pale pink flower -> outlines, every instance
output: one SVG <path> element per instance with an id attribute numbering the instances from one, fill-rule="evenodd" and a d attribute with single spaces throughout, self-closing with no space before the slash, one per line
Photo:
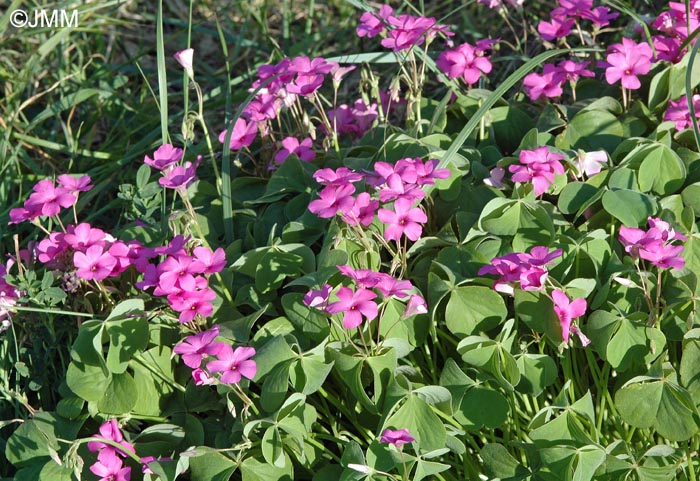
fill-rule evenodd
<path id="1" fill-rule="evenodd" d="M 194 78 L 193 63 L 193 57 L 194 51 L 192 48 L 188 48 L 181 51 L 176 52 L 173 56 L 183 68 L 189 77 L 192 79 Z"/>

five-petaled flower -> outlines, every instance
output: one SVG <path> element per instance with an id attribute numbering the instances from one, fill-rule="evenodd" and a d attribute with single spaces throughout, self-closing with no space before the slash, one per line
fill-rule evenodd
<path id="1" fill-rule="evenodd" d="M 386 428 L 382 433 L 380 440 L 381 443 L 385 443 L 392 444 L 398 448 L 400 448 L 405 444 L 411 443 L 417 440 L 411 435 L 408 429 L 404 429 L 394 430 Z"/>
<path id="2" fill-rule="evenodd" d="M 206 368 L 213 373 L 221 372 L 221 382 L 225 384 L 236 384 L 240 382 L 243 377 L 250 379 L 255 377 L 257 370 L 257 366 L 256 361 L 249 359 L 256 354 L 255 348 L 240 346 L 234 350 L 229 344 L 224 344 L 216 355 L 217 360 L 211 361 L 206 364 Z"/>

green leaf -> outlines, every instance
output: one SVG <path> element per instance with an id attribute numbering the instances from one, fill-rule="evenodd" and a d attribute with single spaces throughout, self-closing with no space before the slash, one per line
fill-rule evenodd
<path id="1" fill-rule="evenodd" d="M 598 188 L 587 183 L 581 182 L 571 182 L 564 187 L 560 193 L 557 206 L 562 213 L 567 214 L 575 214 L 585 204 L 599 192 Z"/>
<path id="2" fill-rule="evenodd" d="M 504 106 L 491 109 L 485 118 L 490 119 L 494 132 L 496 142 L 503 153 L 511 153 L 515 151 L 524 135 L 534 127 L 534 123 L 530 117 L 523 111 L 515 107 L 509 106 Z"/>
<path id="3" fill-rule="evenodd" d="M 515 387 L 518 391 L 530 394 L 537 397 L 549 386 L 555 382 L 558 376 L 558 369 L 553 359 L 549 355 L 524 353 L 517 358 L 517 365 L 521 375 L 520 383 Z"/>
<path id="4" fill-rule="evenodd" d="M 243 481 L 293 481 L 294 477 L 293 469 L 293 465 L 290 459 L 285 461 L 285 467 L 282 468 L 259 461 L 255 458 L 249 457 L 244 460 L 240 467 Z"/>
<path id="5" fill-rule="evenodd" d="M 85 400 L 95 402 L 101 399 L 106 391 L 111 380 L 112 374 L 105 375 L 103 369 L 97 366 L 82 363 L 77 361 L 74 361 L 69 364 L 66 375 L 66 382 L 71 391 Z"/>
<path id="6" fill-rule="evenodd" d="M 684 182 L 686 174 L 685 165 L 678 155 L 669 148 L 662 144 L 657 144 L 640 151 L 639 155 L 644 155 L 644 159 L 639 168 L 639 174 L 638 178 L 641 191 L 647 192 L 652 190 L 659 195 L 666 196 L 675 192 L 681 188 Z"/>
<path id="7" fill-rule="evenodd" d="M 382 430 L 387 428 L 402 429 L 408 429 L 411 434 L 416 438 L 416 443 L 421 451 L 430 451 L 440 449 L 445 446 L 446 438 L 446 430 L 443 423 L 426 402 L 415 396 L 409 395 L 405 402 L 386 422 Z"/>
<path id="8" fill-rule="evenodd" d="M 622 222 L 625 226 L 632 227 L 636 227 L 645 222 L 647 218 L 658 211 L 658 206 L 655 200 L 646 194 L 625 189 L 604 192 L 602 199 L 603 207 L 608 213 Z"/>
<path id="9" fill-rule="evenodd" d="M 697 328 L 686 334 L 686 338 L 683 343 L 683 351 L 679 369 L 679 372 L 682 384 L 689 392 L 692 398 L 700 401 L 700 339 L 698 335 L 700 332 Z"/>
<path id="10" fill-rule="evenodd" d="M 661 354 L 666 344 L 665 336 L 659 329 L 646 327 L 642 322 L 620 317 L 617 330 L 607 345 L 606 358 L 615 369 L 622 371 L 629 369 L 632 365 L 651 361 Z"/>
<path id="11" fill-rule="evenodd" d="M 479 286 L 464 286 L 456 288 L 451 294 L 446 308 L 445 317 L 446 325 L 451 332 L 459 337 L 467 336 L 480 331 L 487 331 L 495 327 L 505 320 L 507 313 L 507 309 L 501 296 L 492 289 Z"/>
<path id="12" fill-rule="evenodd" d="M 502 393 L 486 387 L 476 386 L 466 391 L 458 409 L 453 417 L 468 429 L 476 431 L 484 427 L 494 429 L 501 426 L 507 419 L 510 411 L 508 401 Z"/>
<path id="13" fill-rule="evenodd" d="M 293 253 L 274 251 L 270 250 L 261 258 L 256 270 L 255 277 L 255 284 L 257 289 L 262 293 L 266 293 L 279 288 L 286 277 L 291 276 L 295 276 L 302 273 L 303 258 Z"/>
<path id="14" fill-rule="evenodd" d="M 105 323 L 110 342 L 106 363 L 109 370 L 113 373 L 124 373 L 130 360 L 136 353 L 141 351 L 147 347 L 149 340 L 149 329 L 147 320 L 141 316 L 136 318 L 128 318 L 120 320 L 106 321 Z"/>
<path id="15" fill-rule="evenodd" d="M 598 150 L 605 150 L 612 153 L 624 137 L 624 128 L 615 115 L 603 110 L 585 110 L 580 112 L 571 119 L 563 133 L 561 142 L 557 142 L 557 147 L 568 149 L 581 149 L 588 152 Z"/>
<path id="16" fill-rule="evenodd" d="M 282 440 L 278 428 L 275 426 L 271 426 L 266 429 L 261 442 L 261 445 L 263 456 L 268 463 L 280 468 L 284 468 L 286 463 L 283 449 Z"/>
<path id="17" fill-rule="evenodd" d="M 107 387 L 102 398 L 97 401 L 97 406 L 100 412 L 107 414 L 121 414 L 128 413 L 134 406 L 136 402 L 138 394 L 136 385 L 132 376 L 125 372 L 120 374 L 112 374 L 110 382 Z"/>
<path id="18" fill-rule="evenodd" d="M 519 480 L 524 478 L 529 474 L 528 470 L 518 462 L 502 444 L 494 443 L 488 443 L 481 449 L 480 453 L 487 471 L 490 477 L 495 478 Z"/>
<path id="19" fill-rule="evenodd" d="M 190 458 L 190 472 L 192 481 L 228 481 L 237 468 L 237 462 L 219 452 L 207 447 L 198 447 L 196 449 L 199 454 Z"/>

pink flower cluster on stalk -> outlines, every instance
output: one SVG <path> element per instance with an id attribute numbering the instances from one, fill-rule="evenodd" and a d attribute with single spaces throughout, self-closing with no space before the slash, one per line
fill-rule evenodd
<path id="1" fill-rule="evenodd" d="M 383 5 L 377 14 L 370 12 L 366 12 L 361 16 L 359 25 L 356 30 L 358 36 L 372 38 L 380 35 L 383 36 L 381 43 L 385 48 L 390 48 L 396 52 L 409 50 L 415 46 L 419 46 L 426 42 L 430 42 L 439 32 L 448 37 L 454 35 L 447 26 L 438 25 L 435 18 L 403 14 L 395 16 L 392 8 L 387 5 Z"/>
<path id="2" fill-rule="evenodd" d="M 568 80 L 573 90 L 580 77 L 595 77 L 594 73 L 586 68 L 589 62 L 575 62 L 571 60 L 565 60 L 557 64 L 545 64 L 541 74 L 534 72 L 527 75 L 523 80 L 524 90 L 531 100 L 535 101 L 541 98 L 554 98 L 563 95 L 563 87 Z"/>
<path id="3" fill-rule="evenodd" d="M 555 174 L 564 174 L 564 168 L 560 161 L 564 159 L 564 155 L 551 152 L 547 146 L 543 146 L 533 150 L 521 150 L 519 157 L 520 165 L 516 164 L 509 166 L 509 170 L 512 174 L 512 181 L 523 183 L 531 182 L 534 187 L 534 192 L 537 196 L 542 195 L 555 180 Z"/>
<path id="4" fill-rule="evenodd" d="M 674 244 L 674 241 L 686 242 L 687 238 L 673 229 L 668 223 L 658 218 L 648 217 L 649 230 L 621 226 L 620 230 L 619 239 L 627 253 L 634 259 L 642 258 L 660 269 L 672 268 L 681 270 L 685 264 L 685 259 L 680 256 L 684 248 L 683 245 Z"/>
<path id="5" fill-rule="evenodd" d="M 638 76 L 647 74 L 650 71 L 653 54 L 650 46 L 645 42 L 638 43 L 633 40 L 627 38 L 623 38 L 622 43 L 614 44 L 609 47 L 610 52 L 607 56 L 605 66 L 606 66 L 605 77 L 607 82 L 611 85 L 619 81 L 624 89 L 635 90 L 641 88 L 641 83 Z"/>
<path id="6" fill-rule="evenodd" d="M 490 73 L 492 69 L 492 65 L 489 59 L 486 55 L 486 51 L 491 49 L 495 41 L 490 39 L 485 39 L 477 42 L 475 46 L 468 43 L 464 43 L 453 49 L 443 51 L 436 60 L 436 65 L 451 79 L 461 78 L 470 86 L 477 83 L 482 73 L 486 74 Z"/>
<path id="7" fill-rule="evenodd" d="M 131 467 L 124 467 L 122 458 L 127 456 L 126 452 L 136 453 L 133 444 L 126 442 L 115 418 L 102 424 L 99 429 L 99 433 L 95 434 L 94 436 L 103 438 L 119 444 L 121 448 L 99 441 L 92 441 L 88 443 L 88 449 L 92 452 L 98 452 L 97 458 L 97 462 L 90 466 L 90 470 L 103 481 L 129 481 L 131 476 Z"/>
<path id="8" fill-rule="evenodd" d="M 663 121 L 674 121 L 676 130 L 681 131 L 692 127 L 692 120 L 688 103 L 687 98 L 685 95 L 676 101 L 670 100 Z M 700 118 L 700 94 L 694 94 L 692 100 L 695 111 L 696 118 Z"/>
<path id="9" fill-rule="evenodd" d="M 435 180 L 449 177 L 450 173 L 448 169 L 436 169 L 438 161 L 434 159 L 424 162 L 419 158 L 406 158 L 398 160 L 394 165 L 383 161 L 375 163 L 374 172 L 358 173 L 344 167 L 339 168 L 335 171 L 327 168 L 318 170 L 314 175 L 315 180 L 326 187 L 319 193 L 319 199 L 312 201 L 308 210 L 322 218 L 331 218 L 339 214 L 344 222 L 352 226 L 362 225 L 367 227 L 372 224 L 377 212 L 379 220 L 385 224 L 384 239 L 398 241 L 404 236 L 413 241 L 418 240 L 422 234 L 422 226 L 427 220 L 425 213 L 414 205 L 426 196 L 421 186 L 434 184 Z M 369 192 L 363 192 L 354 197 L 356 188 L 354 184 L 364 179 L 366 184 L 374 189 L 375 199 Z M 380 208 L 380 201 L 385 206 Z M 393 202 L 392 206 L 386 205 Z"/>
<path id="10" fill-rule="evenodd" d="M 193 369 L 192 374 L 195 385 L 203 385 L 212 384 L 216 381 L 211 374 L 216 373 L 221 373 L 220 381 L 225 384 L 238 384 L 243 377 L 253 380 L 257 371 L 257 365 L 255 361 L 250 359 L 255 353 L 255 348 L 239 346 L 234 350 L 231 345 L 221 342 L 213 342 L 219 335 L 219 325 L 214 325 L 211 329 L 186 338 L 180 343 L 174 347 L 173 352 L 180 355 L 185 365 Z"/>
<path id="11" fill-rule="evenodd" d="M 167 246 L 150 249 L 143 248 L 140 254 L 141 261 L 136 270 L 145 274 L 143 280 L 136 283 L 137 288 L 143 289 L 154 288 L 153 294 L 157 296 L 165 296 L 171 308 L 179 314 L 179 321 L 184 324 L 191 321 L 198 315 L 205 317 L 211 316 L 213 310 L 212 301 L 216 296 L 213 290 L 208 287 L 208 275 L 220 272 L 226 265 L 225 253 L 221 247 L 212 252 L 208 247 L 199 246 L 194 248 L 190 253 L 185 247 L 188 240 L 181 235 L 177 235 Z M 156 264 L 151 264 L 150 259 L 160 257 L 165 258 Z"/>
<path id="12" fill-rule="evenodd" d="M 653 27 L 661 32 L 661 35 L 653 35 L 652 39 L 656 52 L 656 60 L 664 60 L 676 63 L 680 61 L 683 56 L 685 49 L 681 51 L 680 46 L 686 40 L 690 34 L 700 26 L 700 0 L 693 0 L 689 2 L 689 9 L 690 17 L 687 16 L 686 6 L 685 2 L 668 2 L 669 10 L 663 12 L 656 18 L 652 24 Z M 692 45 L 698 40 L 695 39 L 689 43 Z"/>
<path id="13" fill-rule="evenodd" d="M 513 296 L 517 285 L 523 290 L 543 290 L 548 274 L 547 265 L 562 255 L 563 250 L 557 249 L 551 252 L 544 246 L 536 246 L 531 249 L 529 253 L 513 253 L 492 259 L 490 265 L 484 266 L 478 271 L 478 275 L 490 274 L 499 276 L 493 286 L 496 291 Z"/>
<path id="14" fill-rule="evenodd" d="M 609 25 L 610 21 L 618 17 L 619 14 L 611 11 L 610 8 L 603 6 L 593 7 L 593 0 L 559 0 L 559 6 L 551 11 L 550 21 L 541 21 L 538 25 L 538 31 L 543 39 L 550 41 L 561 39 L 569 35 L 569 34 L 577 22 L 585 20 L 591 21 L 595 28 L 600 28 Z"/>
<path id="15" fill-rule="evenodd" d="M 32 221 L 40 217 L 50 217 L 58 215 L 62 209 L 72 207 L 77 202 L 80 192 L 86 192 L 92 189 L 90 177 L 85 175 L 79 178 L 75 178 L 67 174 L 63 174 L 57 178 L 57 185 L 50 179 L 40 180 L 33 188 L 33 192 L 20 208 L 15 208 L 10 211 L 10 224 L 20 223 L 28 220 Z"/>
<path id="16" fill-rule="evenodd" d="M 196 180 L 196 170 L 203 159 L 199 155 L 194 163 L 187 161 L 182 166 L 179 162 L 183 159 L 184 151 L 169 144 L 162 144 L 153 154 L 153 158 L 146 155 L 144 159 L 144 163 L 161 172 L 162 176 L 159 180 L 159 184 L 163 187 L 184 192 L 190 184 Z"/>
<path id="17" fill-rule="evenodd" d="M 370 321 L 378 316 L 378 305 L 375 301 L 379 293 L 384 298 L 395 297 L 402 300 L 408 299 L 403 316 L 408 317 L 427 312 L 427 307 L 423 298 L 416 294 L 410 294 L 414 287 L 410 281 L 397 279 L 388 274 L 369 270 L 357 270 L 348 265 L 337 266 L 341 273 L 352 280 L 355 284 L 354 288 L 344 286 L 340 287 L 336 293 L 337 301 L 329 303 L 333 287 L 327 284 L 316 290 L 309 291 L 304 297 L 304 304 L 330 314 L 343 314 L 342 324 L 347 329 L 353 329 L 360 326 L 365 318 Z"/>

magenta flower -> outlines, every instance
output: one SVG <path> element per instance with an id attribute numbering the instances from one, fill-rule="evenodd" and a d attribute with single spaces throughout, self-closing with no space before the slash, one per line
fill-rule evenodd
<path id="1" fill-rule="evenodd" d="M 182 67 L 190 78 L 194 79 L 193 62 L 194 49 L 188 48 L 181 51 L 176 52 L 173 56 Z"/>
<path id="2" fill-rule="evenodd" d="M 288 156 L 295 154 L 300 160 L 309 162 L 315 159 L 316 153 L 312 147 L 312 139 L 308 137 L 301 141 L 301 144 L 298 139 L 294 137 L 287 137 L 281 141 L 282 147 L 275 155 L 274 158 L 275 162 L 280 163 L 284 162 Z"/>
<path id="3" fill-rule="evenodd" d="M 682 245 L 673 245 L 665 243 L 661 241 L 654 241 L 639 250 L 639 256 L 643 259 L 647 260 L 652 264 L 662 269 L 668 268 L 681 269 L 685 266 L 685 259 L 680 256 L 684 248 Z"/>
<path id="4" fill-rule="evenodd" d="M 557 68 L 567 81 L 575 85 L 581 76 L 586 77 L 595 77 L 595 73 L 585 68 L 590 62 L 575 62 L 571 60 L 565 60 L 557 64 Z"/>
<path id="5" fill-rule="evenodd" d="M 692 127 L 692 120 L 686 96 L 683 96 L 677 101 L 670 100 L 668 107 L 663 119 L 665 121 L 674 121 L 676 130 L 681 131 Z M 700 94 L 694 94 L 692 98 L 693 106 L 696 113 L 696 119 L 700 114 Z"/>
<path id="6" fill-rule="evenodd" d="M 361 192 L 354 200 L 354 204 L 350 210 L 341 214 L 341 217 L 343 221 L 352 226 L 360 224 L 367 227 L 374 221 L 375 213 L 379 206 L 379 202 L 375 200 L 371 200 L 370 194 L 366 192 Z"/>
<path id="7" fill-rule="evenodd" d="M 197 179 L 196 174 L 196 170 L 201 160 L 201 156 L 198 156 L 197 160 L 194 164 L 188 161 L 184 166 L 175 166 L 163 171 L 163 177 L 159 179 L 159 182 L 162 187 L 173 189 L 180 191 L 185 191 L 189 185 Z"/>
<path id="8" fill-rule="evenodd" d="M 641 88 L 641 83 L 637 76 L 646 74 L 651 70 L 652 50 L 646 42 L 637 43 L 632 40 L 624 37 L 621 44 L 615 44 L 609 47 L 612 52 L 607 56 L 607 66 L 605 74 L 606 80 L 610 85 L 620 81 L 623 88 L 634 90 Z"/>
<path id="9" fill-rule="evenodd" d="M 395 430 L 389 429 L 385 429 L 382 434 L 380 440 L 381 443 L 385 443 L 392 444 L 398 448 L 400 448 L 405 444 L 413 442 L 417 440 L 410 434 L 409 430 L 405 429 Z"/>
<path id="10" fill-rule="evenodd" d="M 436 64 L 450 79 L 461 78 L 469 85 L 473 85 L 477 83 L 482 74 L 488 74 L 493 69 L 488 57 L 483 56 L 483 50 L 473 46 L 468 43 L 464 43 L 454 49 L 442 52 L 436 61 Z"/>
<path id="11" fill-rule="evenodd" d="M 584 315 L 587 308 L 587 301 L 583 298 L 579 298 L 573 301 L 570 301 L 566 294 L 560 290 L 554 290 L 552 293 L 552 299 L 554 303 L 554 310 L 560 321 L 562 332 L 562 337 L 564 342 L 568 343 L 571 326 L 573 320 Z"/>
<path id="12" fill-rule="evenodd" d="M 311 290 L 304 296 L 303 301 L 304 304 L 309 307 L 313 307 L 319 309 L 324 309 L 327 305 L 332 288 L 329 284 L 325 284 L 321 289 L 317 290 Z"/>
<path id="13" fill-rule="evenodd" d="M 343 325 L 346 329 L 350 329 L 358 327 L 362 322 L 362 317 L 372 320 L 377 317 L 378 311 L 378 307 L 376 303 L 372 301 L 377 295 L 373 292 L 369 290 L 361 288 L 354 292 L 350 287 L 341 287 L 337 293 L 338 301 L 327 306 L 327 312 L 333 314 L 344 312 Z"/>
<path id="14" fill-rule="evenodd" d="M 173 348 L 173 353 L 180 354 L 184 363 L 189 367 L 195 369 L 200 367 L 202 361 L 206 355 L 216 356 L 220 351 L 224 344 L 220 343 L 213 343 L 214 339 L 219 335 L 219 325 L 213 325 L 211 329 L 186 338 L 180 343 Z"/>
<path id="15" fill-rule="evenodd" d="M 521 150 L 519 157 L 519 161 L 521 165 L 513 165 L 509 166 L 509 171 L 513 174 L 512 181 L 524 183 L 531 181 L 534 187 L 534 192 L 537 196 L 542 195 L 555 180 L 555 174 L 564 174 L 564 169 L 560 161 L 564 159 L 564 155 L 551 152 L 547 146 L 543 146 L 531 151 L 529 150 Z"/>
<path id="16" fill-rule="evenodd" d="M 363 37 L 372 38 L 384 32 L 386 28 L 385 23 L 393 13 L 393 9 L 388 5 L 382 5 L 379 11 L 379 16 L 371 12 L 365 12 L 360 18 L 360 23 L 355 31 L 359 37 Z"/>
<path id="17" fill-rule="evenodd" d="M 542 21 L 539 23 L 537 29 L 543 39 L 551 41 L 563 38 L 569 35 L 575 23 L 575 19 L 562 16 L 552 16 L 550 22 Z"/>
<path id="18" fill-rule="evenodd" d="M 182 149 L 174 147 L 170 144 L 162 144 L 153 154 L 153 159 L 146 155 L 143 162 L 155 169 L 162 171 L 179 162 L 183 158 L 184 152 Z"/>
<path id="19" fill-rule="evenodd" d="M 211 373 L 221 372 L 221 382 L 225 384 L 236 384 L 240 382 L 242 378 L 252 379 L 256 376 L 257 368 L 256 361 L 249 359 L 256 354 L 255 348 L 238 346 L 235 350 L 228 344 L 224 344 L 220 351 L 216 356 L 218 360 L 208 362 L 206 367 Z"/>
<path id="20" fill-rule="evenodd" d="M 158 265 L 158 270 L 159 274 L 158 285 L 155 295 L 167 295 L 177 290 L 193 291 L 196 287 L 195 275 L 202 273 L 205 266 L 201 263 L 195 263 L 193 258 L 187 255 L 181 255 L 177 256 L 170 256 Z"/>
<path id="21" fill-rule="evenodd" d="M 410 297 L 405 309 L 403 313 L 403 318 L 408 318 L 412 316 L 420 314 L 424 314 L 428 312 L 426 303 L 424 298 L 415 294 Z"/>
<path id="22" fill-rule="evenodd" d="M 417 207 L 412 207 L 411 200 L 404 198 L 398 198 L 394 203 L 394 211 L 386 209 L 379 209 L 378 214 L 379 220 L 388 226 L 384 229 L 384 237 L 388 240 L 392 240 L 399 241 L 403 234 L 411 241 L 417 241 L 422 235 L 422 224 L 426 223 L 428 219 L 424 211 Z"/>
<path id="23" fill-rule="evenodd" d="M 381 44 L 386 48 L 390 48 L 397 52 L 410 49 L 414 46 L 418 46 L 424 44 L 426 34 L 429 34 L 436 24 L 435 18 L 429 17 L 421 17 L 403 14 L 398 17 L 391 16 L 387 19 L 390 26 L 387 38 L 382 39 Z"/>
<path id="24" fill-rule="evenodd" d="M 379 277 L 379 282 L 374 286 L 385 298 L 387 297 L 394 296 L 402 299 L 409 296 L 408 291 L 410 291 L 413 287 L 412 283 L 408 280 L 399 280 L 388 274 L 384 273 L 377 273 Z"/>
<path id="25" fill-rule="evenodd" d="M 551 64 L 546 64 L 543 68 L 542 75 L 534 72 L 529 74 L 524 78 L 523 83 L 525 91 L 532 101 L 536 101 L 542 97 L 551 98 L 562 96 L 563 91 L 562 87 L 566 78 L 562 70 Z"/>
<path id="26" fill-rule="evenodd" d="M 30 213 L 38 212 L 42 216 L 50 217 L 58 214 L 62 208 L 70 207 L 76 202 L 77 198 L 66 189 L 62 187 L 55 187 L 54 183 L 49 179 L 44 179 L 33 186 L 33 192 L 23 206 Z"/>
<path id="27" fill-rule="evenodd" d="M 92 189 L 94 187 L 91 184 L 91 178 L 86 175 L 76 178 L 70 175 L 66 174 L 61 174 L 57 179 L 58 183 L 64 188 L 69 191 L 69 193 L 77 197 L 80 192 L 86 192 Z"/>
<path id="28" fill-rule="evenodd" d="M 594 26 L 599 28 L 604 27 L 610 24 L 610 21 L 615 19 L 620 15 L 616 12 L 612 12 L 609 7 L 601 6 L 588 10 L 584 10 L 581 14 L 581 17 L 592 22 Z"/>
<path id="29" fill-rule="evenodd" d="M 346 184 L 337 187 L 329 186 L 323 189 L 319 194 L 320 198 L 309 203 L 309 210 L 321 218 L 332 218 L 340 211 L 345 212 L 349 212 L 353 209 L 354 201 L 352 195 L 355 191 L 355 187 L 350 184 Z"/>
<path id="30" fill-rule="evenodd" d="M 337 266 L 339 271 L 345 276 L 353 280 L 358 288 L 370 289 L 375 287 L 382 279 L 382 274 L 371 270 L 361 269 L 357 270 L 348 265 L 343 265 L 341 266 Z"/>
<path id="31" fill-rule="evenodd" d="M 484 184 L 497 189 L 503 188 L 504 186 L 503 180 L 505 175 L 505 168 L 497 167 L 490 170 L 490 177 L 483 180 Z"/>
<path id="32" fill-rule="evenodd" d="M 180 291 L 167 296 L 168 303 L 173 310 L 180 312 L 179 319 L 179 323 L 184 323 L 191 322 L 198 314 L 203 317 L 209 317 L 213 312 L 213 306 L 211 301 L 216 298 L 216 293 L 212 290 L 208 288 L 200 288 L 199 290 L 189 291 Z"/>
<path id="33" fill-rule="evenodd" d="M 112 457 L 106 457 L 105 459 L 101 460 L 90 466 L 90 471 L 101 479 L 98 481 L 130 481 L 131 467 L 123 467 L 123 462 L 118 457 L 114 456 Z"/>
<path id="34" fill-rule="evenodd" d="M 99 458 L 109 458 L 117 454 L 123 457 L 126 456 L 126 450 L 135 454 L 135 450 L 132 444 L 125 441 L 116 419 L 112 419 L 100 425 L 99 432 L 95 436 L 110 440 L 120 444 L 123 448 L 118 448 L 100 441 L 92 441 L 88 443 L 88 449 L 92 452 L 99 451 Z"/>
<path id="35" fill-rule="evenodd" d="M 87 223 L 82 223 L 76 226 L 69 225 L 63 239 L 69 246 L 76 250 L 85 250 L 89 247 L 95 245 L 100 245 L 104 247 L 106 236 L 105 232 L 100 229 L 91 227 L 91 225 Z"/>
<path id="36" fill-rule="evenodd" d="M 200 246 L 193 249 L 194 259 L 192 271 L 200 273 L 211 274 L 220 272 L 226 267 L 226 258 L 224 248 L 217 248 L 213 253 L 209 247 Z"/>
<path id="37" fill-rule="evenodd" d="M 619 239 L 627 253 L 634 259 L 641 258 L 647 260 L 659 268 L 673 268 L 680 269 L 684 267 L 685 261 L 680 255 L 684 246 L 670 244 L 673 240 L 687 241 L 686 237 L 676 232 L 668 223 L 657 218 L 648 217 L 648 222 L 650 227 L 648 231 L 636 228 L 620 227 Z"/>
<path id="38" fill-rule="evenodd" d="M 86 280 L 93 280 L 98 281 L 107 278 L 117 264 L 117 260 L 107 252 L 106 253 L 101 245 L 94 245 L 87 248 L 86 253 L 80 252 L 75 252 L 73 259 L 74 264 L 77 269 L 76 274 L 79 277 Z"/>
<path id="39" fill-rule="evenodd" d="M 231 136 L 229 146 L 230 150 L 239 150 L 244 147 L 250 146 L 255 139 L 258 131 L 257 123 L 253 122 L 247 122 L 244 118 L 239 118 L 235 122 Z M 228 129 L 225 129 L 220 133 L 218 138 L 219 142 L 224 143 Z"/>
<path id="40" fill-rule="evenodd" d="M 196 386 L 206 385 L 210 385 L 216 383 L 216 379 L 211 377 L 206 371 L 200 368 L 197 368 L 192 371 L 192 377 Z"/>

